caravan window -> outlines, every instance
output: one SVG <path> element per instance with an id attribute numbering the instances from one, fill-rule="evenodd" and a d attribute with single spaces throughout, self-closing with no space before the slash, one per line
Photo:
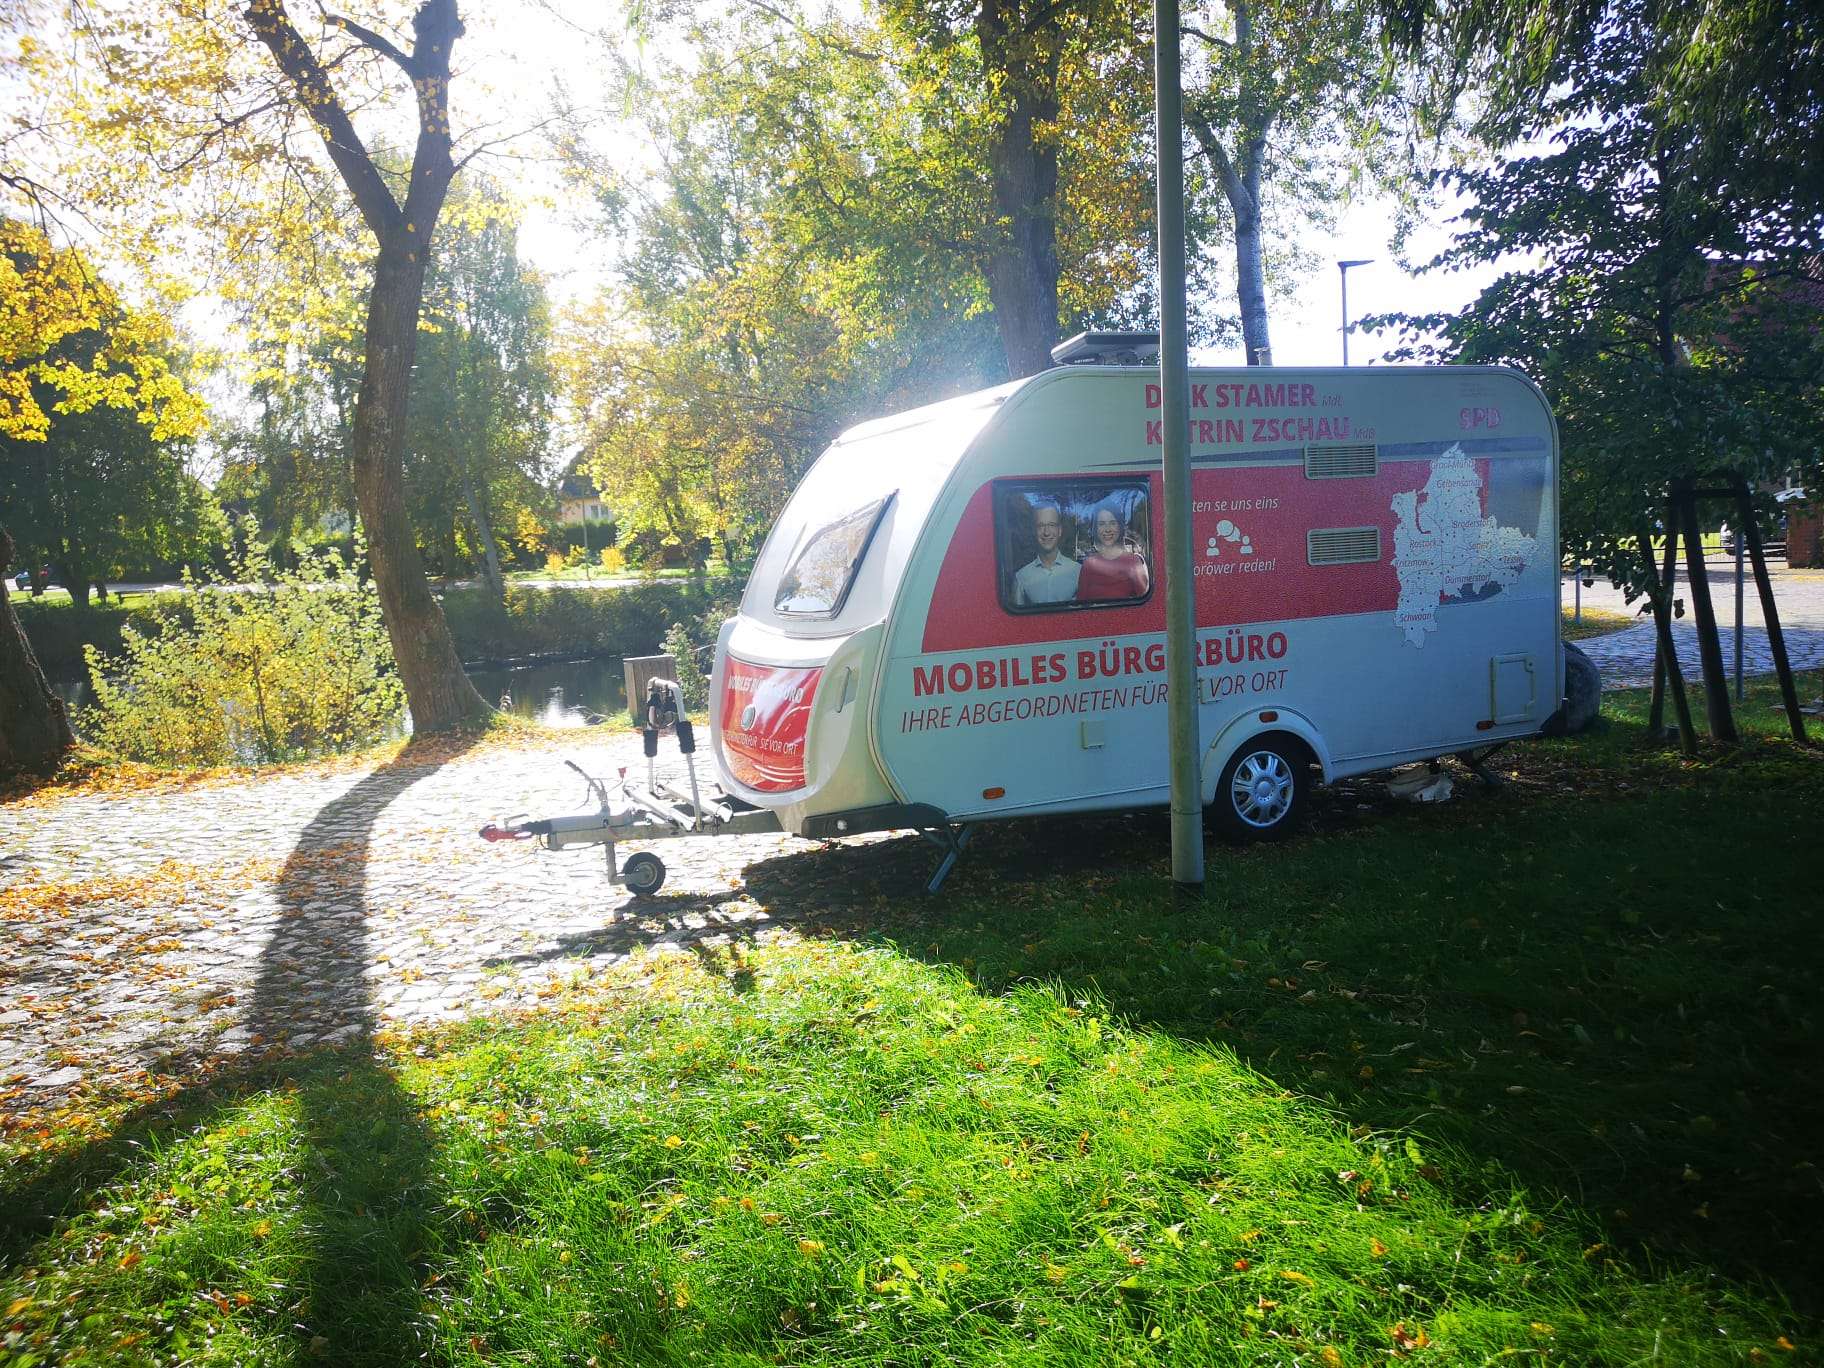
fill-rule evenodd
<path id="1" fill-rule="evenodd" d="M 995 487 L 997 568 L 1002 606 L 1012 613 L 1068 611 L 1141 602 L 1152 594 L 1153 564 L 1149 490 L 1145 481 L 1040 480 L 1000 483 Z"/>
<path id="2" fill-rule="evenodd" d="M 812 530 L 798 548 L 777 587 L 773 609 L 781 615 L 807 617 L 833 617 L 840 612 L 870 542 L 892 498 L 890 494 Z"/>

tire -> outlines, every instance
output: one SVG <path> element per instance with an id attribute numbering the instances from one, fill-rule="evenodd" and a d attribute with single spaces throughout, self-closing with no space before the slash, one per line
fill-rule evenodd
<path id="1" fill-rule="evenodd" d="M 665 865 L 657 856 L 647 852 L 641 852 L 628 857 L 622 868 L 623 883 L 637 897 L 647 897 L 657 892 L 663 885 L 666 875 Z"/>
<path id="2" fill-rule="evenodd" d="M 1564 643 L 1565 675 L 1565 694 L 1563 714 L 1564 734 L 1574 735 L 1586 730 L 1595 722 L 1600 710 L 1602 682 L 1599 669 L 1583 650 L 1574 644 Z"/>
<path id="3" fill-rule="evenodd" d="M 1301 747 L 1278 736 L 1263 736 L 1245 743 L 1224 767 L 1209 814 L 1217 830 L 1239 843 L 1280 839 L 1294 829 L 1305 815 L 1310 784 L 1309 759 Z"/>

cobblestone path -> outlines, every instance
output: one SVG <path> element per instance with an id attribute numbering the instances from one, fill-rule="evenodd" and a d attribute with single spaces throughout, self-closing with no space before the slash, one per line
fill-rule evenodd
<path id="1" fill-rule="evenodd" d="M 598 963 L 655 947 L 664 950 L 777 933 L 772 917 L 740 891 L 744 865 L 807 845 L 781 836 L 675 841 L 657 847 L 670 871 L 661 894 L 639 903 L 606 882 L 599 848 L 545 853 L 531 842 L 484 844 L 475 834 L 483 821 L 523 812 L 545 815 L 584 809 L 583 783 L 561 765 L 570 756 L 597 774 L 642 763 L 637 736 L 578 739 L 458 755 L 441 764 L 405 760 L 354 774 L 315 771 L 205 784 L 180 792 L 78 796 L 0 806 L 0 922 L 7 950 L 0 962 L 0 1113 L 46 1103 L 77 1087 L 190 1068 L 212 1057 L 351 1040 L 385 1022 L 433 1021 L 533 1003 L 578 969 L 577 955 Z M 661 768 L 682 774 L 673 753 Z"/>
<path id="2" fill-rule="evenodd" d="M 1773 571 L 1772 579 L 1789 657 L 1795 671 L 1824 667 L 1824 572 Z M 1655 650 L 1655 634 L 1650 614 L 1624 630 L 1578 642 L 1602 672 L 1605 689 L 1641 687 L 1651 685 Z M 1774 667 L 1758 599 L 1751 576 L 1745 587 L 1743 615 L 1743 672 L 1745 676 L 1771 674 Z M 1726 671 L 1734 670 L 1734 569 L 1716 561 L 1709 565 L 1711 594 L 1718 619 Z M 1690 587 L 1681 575 L 1674 595 L 1686 601 L 1688 616 L 1674 623 L 1675 647 L 1687 682 L 1702 682 L 1695 625 L 1690 613 Z M 1584 607 L 1633 614 L 1643 601 L 1631 602 L 1602 580 L 1582 594 Z M 1568 611 L 1573 602 L 1573 588 L 1567 579 L 1563 601 Z"/>

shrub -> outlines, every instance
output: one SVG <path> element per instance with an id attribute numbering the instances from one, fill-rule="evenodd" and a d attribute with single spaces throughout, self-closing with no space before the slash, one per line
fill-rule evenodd
<path id="1" fill-rule="evenodd" d="M 444 613 L 463 660 L 484 661 L 534 655 L 643 655 L 655 653 L 670 623 L 695 620 L 703 613 L 710 597 L 702 581 L 659 582 L 615 589 L 578 587 L 536 588 L 509 584 L 503 605 L 478 588 L 450 590 L 443 595 Z"/>
<path id="2" fill-rule="evenodd" d="M 662 653 L 671 655 L 675 661 L 674 675 L 682 693 L 686 709 L 695 712 L 706 706 L 708 699 L 708 679 L 702 664 L 702 657 L 689 629 L 683 622 L 674 622 L 664 636 L 661 647 Z"/>
<path id="3" fill-rule="evenodd" d="M 602 549 L 599 554 L 599 562 L 604 571 L 611 574 L 620 574 L 625 572 L 626 564 L 624 555 L 617 547 L 609 546 Z"/>
<path id="4" fill-rule="evenodd" d="M 293 759 L 348 749 L 383 736 L 394 724 L 404 704 L 375 588 L 338 553 L 302 557 L 296 570 L 277 571 L 250 537 L 246 551 L 228 555 L 233 587 L 206 587 L 185 576 L 191 592 L 183 609 L 155 609 L 156 633 L 122 626 L 122 655 L 111 659 L 92 646 L 85 649 L 96 698 L 81 720 L 92 740 L 133 760 L 178 766 Z"/>

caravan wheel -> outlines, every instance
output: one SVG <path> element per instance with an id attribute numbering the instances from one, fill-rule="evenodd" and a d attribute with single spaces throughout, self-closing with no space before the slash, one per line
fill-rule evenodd
<path id="1" fill-rule="evenodd" d="M 1233 839 L 1251 841 L 1276 839 L 1291 830 L 1303 816 L 1310 782 L 1308 759 L 1301 748 L 1276 736 L 1258 738 L 1242 747 L 1228 762 L 1219 781 L 1210 814 L 1216 826 Z"/>
<path id="2" fill-rule="evenodd" d="M 635 896 L 649 896 L 657 892 L 664 882 L 666 869 L 662 861 L 656 856 L 648 852 L 641 852 L 628 857 L 623 866 L 622 873 L 624 883 Z"/>

